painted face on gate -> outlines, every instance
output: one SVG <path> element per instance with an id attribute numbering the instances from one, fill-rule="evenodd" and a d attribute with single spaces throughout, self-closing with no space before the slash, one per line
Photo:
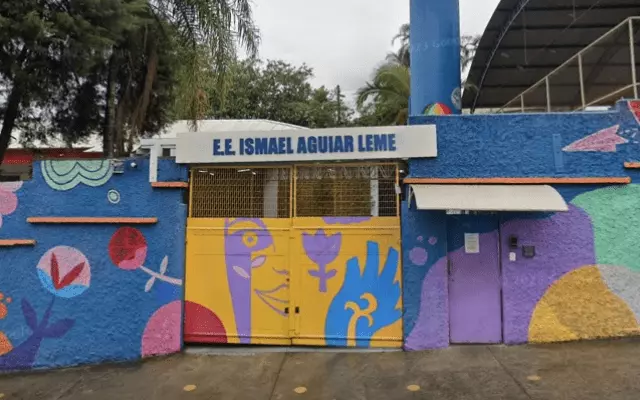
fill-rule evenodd
<path id="1" fill-rule="evenodd" d="M 284 310 L 288 301 L 287 295 L 288 287 L 288 273 L 286 269 L 280 270 L 273 267 L 265 267 L 269 253 L 275 250 L 275 245 L 273 237 L 261 219 L 238 218 L 225 220 L 225 260 L 228 282 L 231 294 L 235 318 L 241 343 L 249 343 L 251 334 L 252 295 L 254 294 L 265 304 L 274 311 L 281 315 L 285 315 Z M 255 279 L 256 273 L 260 273 L 260 279 Z"/>

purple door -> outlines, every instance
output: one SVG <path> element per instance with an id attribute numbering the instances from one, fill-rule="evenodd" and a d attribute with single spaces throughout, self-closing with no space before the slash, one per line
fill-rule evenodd
<path id="1" fill-rule="evenodd" d="M 497 217 L 489 215 L 462 215 L 450 216 L 447 221 L 448 233 L 449 283 L 450 339 L 452 343 L 502 343 L 501 290 L 499 247 L 499 222 Z"/>

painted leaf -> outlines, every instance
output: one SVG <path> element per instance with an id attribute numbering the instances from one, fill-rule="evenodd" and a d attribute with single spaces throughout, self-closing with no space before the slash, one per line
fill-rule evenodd
<path id="1" fill-rule="evenodd" d="M 52 253 L 51 262 L 51 276 L 53 284 L 56 289 L 59 289 L 59 265 L 55 253 Z"/>
<path id="2" fill-rule="evenodd" d="M 160 267 L 160 271 L 158 272 L 162 275 L 165 275 L 166 272 L 168 267 L 168 256 L 165 256 L 162 261 Z"/>
<path id="3" fill-rule="evenodd" d="M 151 289 L 156 279 L 156 278 L 152 276 L 147 282 L 145 286 L 145 292 L 149 292 Z"/>
<path id="4" fill-rule="evenodd" d="M 49 326 L 45 329 L 43 333 L 44 333 L 45 337 L 52 338 L 59 338 L 63 336 L 73 327 L 74 323 L 74 319 L 62 319 Z"/>
<path id="5" fill-rule="evenodd" d="M 27 324 L 31 330 L 35 331 L 37 327 L 37 316 L 35 311 L 27 299 L 23 299 L 21 303 L 21 308 Z"/>
<path id="6" fill-rule="evenodd" d="M 75 266 L 72 270 L 67 273 L 59 284 L 60 285 L 56 285 L 56 289 L 60 289 L 65 287 L 72 283 L 80 274 L 84 268 L 86 263 L 82 262 L 81 263 Z"/>

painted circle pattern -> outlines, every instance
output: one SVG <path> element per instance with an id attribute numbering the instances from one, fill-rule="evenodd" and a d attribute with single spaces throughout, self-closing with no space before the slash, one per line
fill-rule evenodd
<path id="1" fill-rule="evenodd" d="M 146 259 L 148 248 L 146 240 L 144 236 L 138 229 L 130 227 L 122 227 L 117 230 L 112 237 L 108 245 L 110 260 L 117 266 L 122 269 L 129 270 L 134 270 L 142 266 Z"/>
<path id="2" fill-rule="evenodd" d="M 117 204 L 120 202 L 121 198 L 120 193 L 116 190 L 112 190 L 114 189 L 110 190 L 109 190 L 107 195 L 108 201 L 112 204 Z"/>

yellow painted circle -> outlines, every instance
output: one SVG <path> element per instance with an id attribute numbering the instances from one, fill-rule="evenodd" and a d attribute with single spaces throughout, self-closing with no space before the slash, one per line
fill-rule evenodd
<path id="1" fill-rule="evenodd" d="M 4 393 L 0 393 L 0 399 L 4 398 L 5 397 Z"/>
<path id="2" fill-rule="evenodd" d="M 189 392 L 194 391 L 196 389 L 196 385 L 190 384 L 183 387 L 183 389 L 184 391 Z"/>
<path id="3" fill-rule="evenodd" d="M 307 392 L 307 388 L 302 386 L 301 386 L 294 389 L 294 392 L 298 394 L 303 394 Z"/>
<path id="4" fill-rule="evenodd" d="M 412 384 L 407 386 L 407 390 L 414 392 L 420 390 L 420 386 L 418 385 Z"/>
<path id="5" fill-rule="evenodd" d="M 530 381 L 537 381 L 541 380 L 540 376 L 536 375 L 531 375 L 526 378 Z"/>

